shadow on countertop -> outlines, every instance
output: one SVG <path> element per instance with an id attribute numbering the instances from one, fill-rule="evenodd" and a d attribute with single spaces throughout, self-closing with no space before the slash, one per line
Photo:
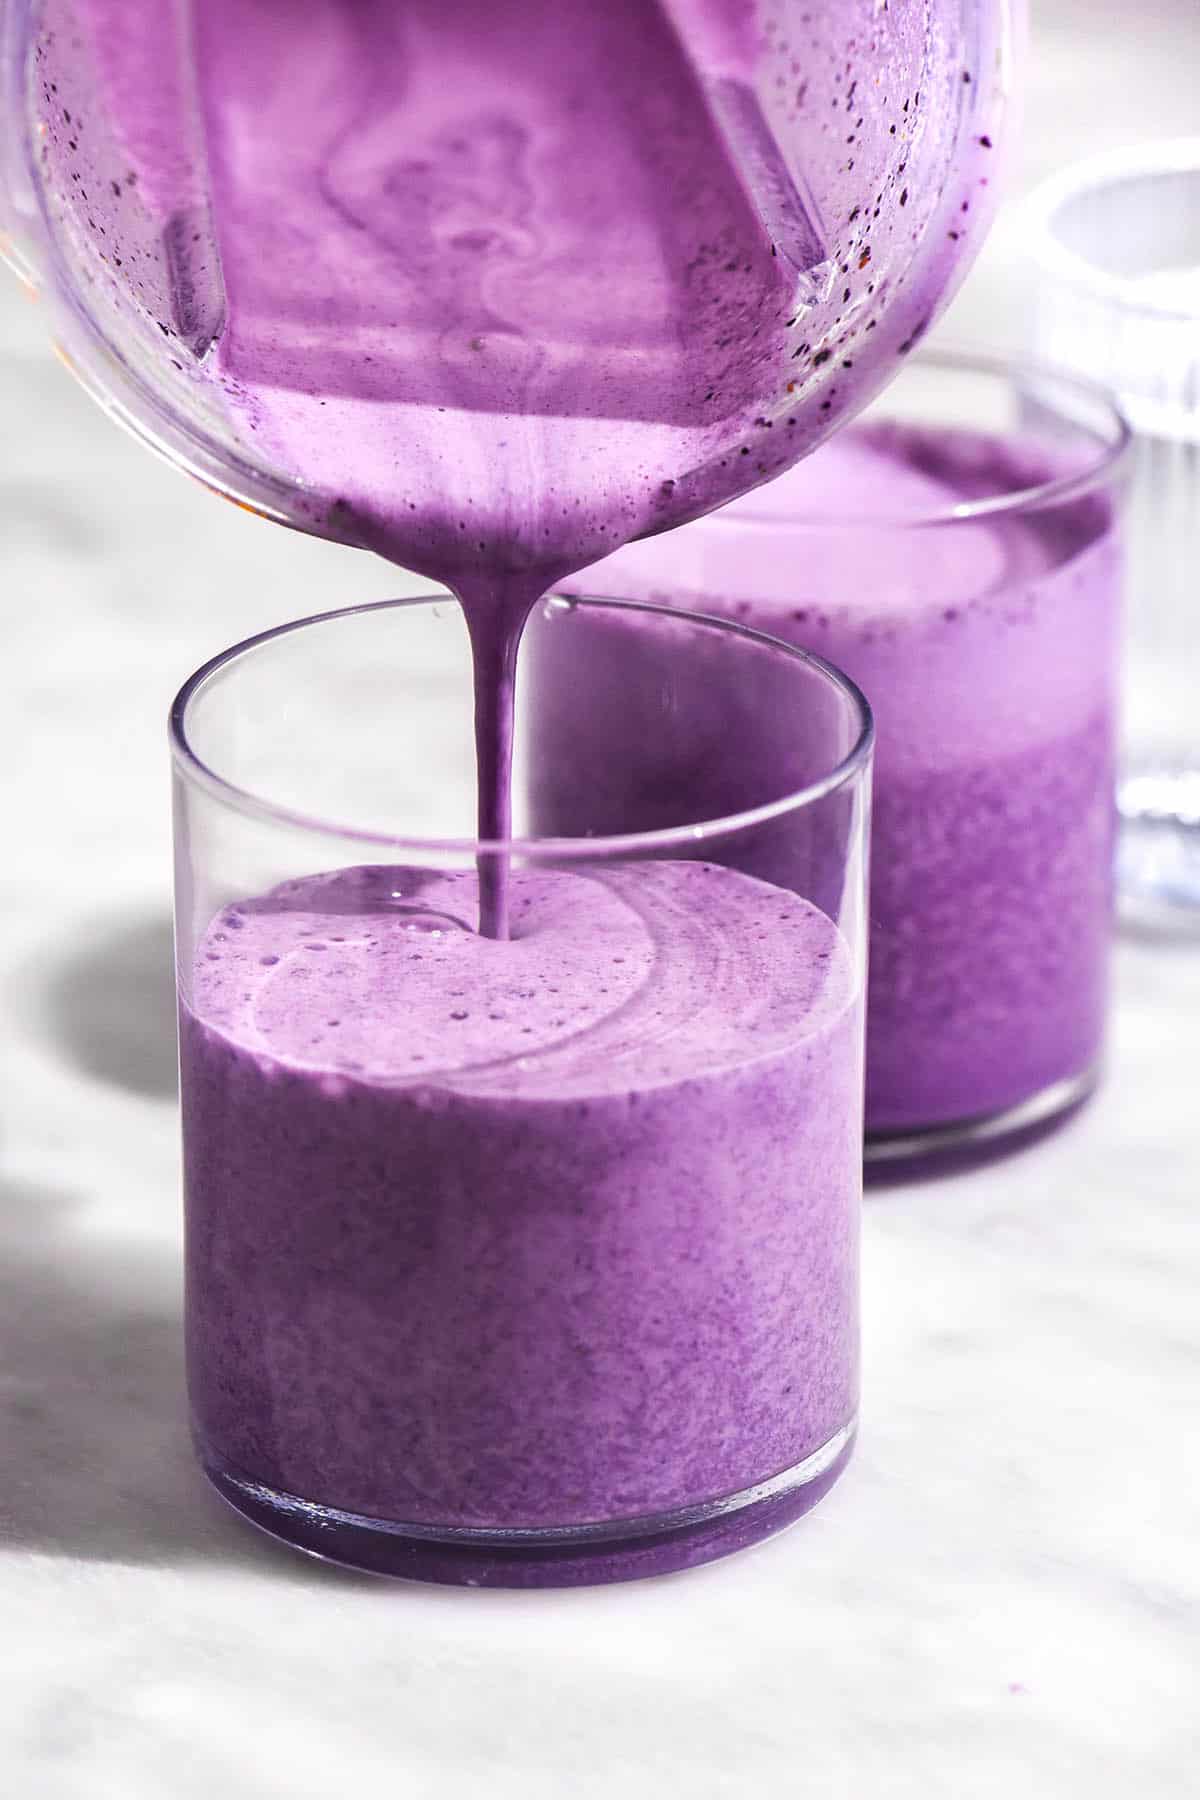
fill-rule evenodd
<path id="1" fill-rule="evenodd" d="M 1096 1097 L 1094 1088 L 1074 1100 L 1059 1113 L 994 1138 L 984 1137 L 896 1160 L 867 1161 L 864 1170 L 864 1191 L 866 1200 L 879 1199 L 885 1191 L 981 1174 L 1069 1130 Z"/>
<path id="2" fill-rule="evenodd" d="M 0 1177 L 0 1550 L 128 1566 L 237 1568 L 304 1586 L 399 1595 L 411 1586 L 307 1558 L 239 1520 L 208 1486 L 194 1459 L 188 1428 L 180 1282 L 172 1283 L 160 1249 L 90 1235 L 76 1224 L 86 1196 Z M 40 961 L 26 987 L 41 1031 L 68 1066 L 139 1098 L 168 1103 L 177 1093 L 174 958 L 170 917 L 160 911 L 118 923 L 102 923 L 87 943 Z M 422 1585 L 420 1591 L 445 1603 L 478 1603 L 474 1589 Z"/>
<path id="3" fill-rule="evenodd" d="M 161 1258 L 137 1249 L 120 1251 L 72 1230 L 73 1196 L 7 1181 L 0 1186 L 0 1548 L 92 1561 L 170 1568 L 204 1562 L 305 1582 L 384 1586 L 297 1556 L 239 1523 L 209 1489 L 194 1462 L 188 1435 L 181 1332 L 177 1308 L 164 1298 Z"/>
<path id="4" fill-rule="evenodd" d="M 82 1072 L 138 1095 L 159 1099 L 171 1098 L 177 1091 L 177 1069 L 173 937 L 170 915 L 157 912 L 106 926 L 98 937 L 76 946 L 46 969 L 40 982 L 46 1027 L 57 1048 Z"/>

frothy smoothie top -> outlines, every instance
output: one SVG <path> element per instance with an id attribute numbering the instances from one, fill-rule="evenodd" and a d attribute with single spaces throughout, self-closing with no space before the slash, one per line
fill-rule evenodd
<path id="1" fill-rule="evenodd" d="M 909 624 L 940 624 L 967 605 L 983 605 L 1043 578 L 1082 552 L 1107 528 L 1107 504 L 1102 498 L 1024 507 L 1020 497 L 1080 473 L 1080 455 L 1063 452 L 1036 437 L 880 420 L 853 426 L 819 452 L 691 530 L 623 547 L 615 556 L 563 584 L 566 591 L 710 604 L 736 614 L 776 608 L 791 637 L 794 627 L 842 619 L 882 631 Z M 1007 500 L 1004 509 L 977 511 L 978 504 Z"/>
<path id="2" fill-rule="evenodd" d="M 285 883 L 261 897 L 226 907 L 213 921 L 196 952 L 190 1006 L 203 1023 L 270 1068 L 314 1075 L 337 1089 L 351 1082 L 539 1098 L 627 1093 L 716 1074 L 795 1050 L 843 1017 L 855 994 L 853 971 L 845 941 L 826 915 L 796 895 L 715 865 L 696 861 L 614 865 L 588 872 L 516 870 L 511 876 L 512 938 L 501 945 L 475 934 L 479 890 L 475 875 L 382 867 L 344 869 Z"/>

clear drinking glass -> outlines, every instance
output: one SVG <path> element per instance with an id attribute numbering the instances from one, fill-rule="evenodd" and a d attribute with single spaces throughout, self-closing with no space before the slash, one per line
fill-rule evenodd
<path id="1" fill-rule="evenodd" d="M 839 1475 L 855 1434 L 866 838 L 873 725 L 857 689 L 820 660 L 733 625 L 620 603 L 550 601 L 530 621 L 519 667 L 514 840 L 476 843 L 470 657 L 458 607 L 424 598 L 330 614 L 257 637 L 215 659 L 187 682 L 172 708 L 190 1394 L 198 1456 L 212 1484 L 244 1516 L 300 1549 L 380 1572 L 479 1585 L 553 1585 L 619 1579 L 697 1564 L 773 1533 L 808 1509 Z M 550 778 L 541 754 L 624 626 L 621 739 L 572 750 L 578 809 L 554 836 L 529 834 Z M 710 813 L 693 778 L 763 711 L 780 719 L 773 746 Z M 478 864 L 508 868 L 513 936 L 501 942 L 477 934 Z M 655 773 L 655 821 L 623 830 L 620 790 Z M 527 676 L 551 654 L 561 678 L 548 689 Z"/>
<path id="2" fill-rule="evenodd" d="M 1024 234 L 1036 276 L 1033 338 L 1037 354 L 1110 386 L 1134 429 L 1129 524 L 1128 650 L 1118 878 L 1124 910 L 1138 922 L 1200 932 L 1200 722 L 1195 699 L 1200 670 L 1200 621 L 1196 615 L 1200 562 L 1200 137 L 1121 150 L 1067 170 L 1042 187 L 1030 202 Z"/>
<path id="3" fill-rule="evenodd" d="M 1031 369 L 952 356 L 915 359 L 863 421 L 777 482 L 669 537 L 631 545 L 579 578 L 580 587 L 725 615 L 828 656 L 864 689 L 878 723 L 871 871 L 871 937 L 866 1086 L 867 1159 L 890 1162 L 1018 1132 L 1079 1100 L 1097 1077 L 1103 1042 L 1109 950 L 1120 549 L 1116 511 L 1126 429 L 1101 390 Z M 572 732 L 614 741 L 623 734 L 620 663 L 593 661 L 589 698 L 575 710 Z M 715 784 L 722 794 L 731 771 L 774 761 L 776 734 L 793 730 L 788 716 L 766 710 L 746 719 Z M 575 805 L 567 790 L 538 824 L 548 830 Z M 714 772 L 697 770 L 697 804 Z M 544 766 L 562 761 L 546 746 Z"/>

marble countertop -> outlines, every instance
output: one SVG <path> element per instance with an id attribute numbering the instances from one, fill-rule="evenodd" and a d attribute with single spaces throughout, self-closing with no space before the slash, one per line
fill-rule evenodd
<path id="1" fill-rule="evenodd" d="M 668 1788 L 695 1800 L 777 1793 L 832 1800 L 1193 1795 L 1200 1736 L 1197 1370 L 1200 1353 L 1200 943 L 1120 942 L 1111 1066 L 1103 1095 L 1064 1130 L 1019 1157 L 967 1175 L 873 1192 L 865 1216 L 865 1410 L 857 1459 L 831 1498 L 789 1535 L 704 1571 L 635 1586 L 535 1596 L 388 1586 L 302 1562 L 241 1527 L 203 1487 L 186 1444 L 178 1322 L 180 1237 L 170 945 L 165 705 L 182 676 L 219 646 L 284 617 L 399 591 L 395 574 L 365 558 L 271 530 L 193 488 L 117 433 L 52 363 L 36 315 L 11 284 L 0 291 L 0 554 L 5 596 L 0 670 L 6 833 L 0 938 L 0 1791 L 16 1800 L 305 1800 L 396 1791 L 409 1800 L 649 1800 Z M 1154 0 L 1133 29 L 1115 0 L 1039 5 L 1030 111 L 1029 172 L 1107 142 L 1195 126 L 1196 0 Z M 1001 231 L 949 322 L 951 336 L 1003 342 L 1013 329 L 1011 235 Z"/>

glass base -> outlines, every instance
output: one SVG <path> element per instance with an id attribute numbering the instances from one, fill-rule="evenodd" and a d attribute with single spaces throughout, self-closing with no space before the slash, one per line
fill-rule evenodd
<path id="1" fill-rule="evenodd" d="M 1079 1075 L 1053 1083 L 1022 1102 L 1001 1111 L 923 1129 L 868 1134 L 863 1148 L 866 1176 L 872 1181 L 885 1180 L 892 1175 L 909 1179 L 925 1173 L 949 1173 L 1022 1148 L 1058 1126 L 1095 1091 L 1101 1073 L 1098 1063 Z"/>
<path id="2" fill-rule="evenodd" d="M 275 1538 L 304 1553 L 357 1570 L 432 1583 L 497 1588 L 544 1588 L 599 1584 L 660 1575 L 705 1564 L 752 1545 L 786 1528 L 812 1508 L 838 1479 L 852 1452 L 857 1422 L 853 1420 L 801 1463 L 771 1479 L 723 1499 L 661 1515 L 559 1529 L 442 1529 L 377 1519 L 325 1507 L 272 1489 L 242 1476 L 197 1443 L 202 1470 L 219 1495 L 241 1516 Z"/>
<path id="3" fill-rule="evenodd" d="M 1117 865 L 1117 882 L 1123 916 L 1134 924 L 1154 928 L 1200 930 L 1200 762 L 1161 759 L 1141 762 L 1127 770 L 1119 789 L 1120 830 Z"/>

